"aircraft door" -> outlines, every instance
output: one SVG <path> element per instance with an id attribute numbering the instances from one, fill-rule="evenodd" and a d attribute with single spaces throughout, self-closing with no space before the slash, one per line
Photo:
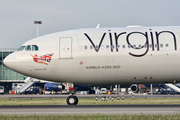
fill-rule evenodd
<path id="1" fill-rule="evenodd" d="M 62 37 L 64 38 L 60 38 L 59 43 L 59 58 L 62 59 L 72 59 L 72 38 L 70 37 Z"/>

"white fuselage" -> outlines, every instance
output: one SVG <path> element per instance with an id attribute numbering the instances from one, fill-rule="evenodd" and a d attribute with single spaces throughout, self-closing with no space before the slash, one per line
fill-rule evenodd
<path id="1" fill-rule="evenodd" d="M 62 82 L 68 82 L 76 84 L 100 85 L 109 84 L 121 84 L 144 83 L 168 83 L 176 81 L 180 81 L 180 27 L 134 27 L 130 28 L 119 28 L 85 29 L 61 32 L 48 35 L 36 38 L 25 43 L 21 46 L 26 46 L 30 45 L 31 49 L 28 51 L 25 47 L 23 50 L 17 51 L 8 56 L 4 61 L 5 65 L 14 70 L 28 76 L 46 80 Z M 38 50 L 32 51 L 32 46 L 34 45 L 38 46 Z M 36 53 L 38 59 L 33 59 Z M 42 61 L 44 62 L 37 62 Z"/>

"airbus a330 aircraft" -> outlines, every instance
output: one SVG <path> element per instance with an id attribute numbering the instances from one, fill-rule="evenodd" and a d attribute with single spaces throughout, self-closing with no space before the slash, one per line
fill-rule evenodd
<path id="1" fill-rule="evenodd" d="M 30 40 L 26 42 L 15 52 L 6 57 L 4 61 L 4 64 L 11 69 L 28 76 L 45 80 L 60 82 L 66 82 L 81 85 L 95 85 L 122 84 L 145 83 L 172 83 L 180 80 L 180 27 L 150 27 L 131 26 L 124 28 L 98 28 L 74 30 L 56 33 L 47 35 Z M 73 94 L 67 98 L 67 103 L 70 105 L 78 103 L 78 98 Z"/>

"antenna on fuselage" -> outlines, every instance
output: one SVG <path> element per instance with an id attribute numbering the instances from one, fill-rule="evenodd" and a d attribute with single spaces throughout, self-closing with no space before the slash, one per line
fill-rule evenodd
<path id="1" fill-rule="evenodd" d="M 100 27 L 100 24 L 99 24 L 95 27 L 98 28 Z"/>

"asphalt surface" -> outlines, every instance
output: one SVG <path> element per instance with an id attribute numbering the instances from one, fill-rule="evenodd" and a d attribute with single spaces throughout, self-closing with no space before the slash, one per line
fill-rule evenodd
<path id="1" fill-rule="evenodd" d="M 62 105 L 25 105 L 21 106 L 0 106 L 0 114 L 11 114 L 30 115 L 35 115 L 33 114 L 40 115 L 50 115 L 54 114 L 58 115 L 71 114 L 111 114 L 180 114 L 180 105 L 78 105 L 74 106 Z"/>

